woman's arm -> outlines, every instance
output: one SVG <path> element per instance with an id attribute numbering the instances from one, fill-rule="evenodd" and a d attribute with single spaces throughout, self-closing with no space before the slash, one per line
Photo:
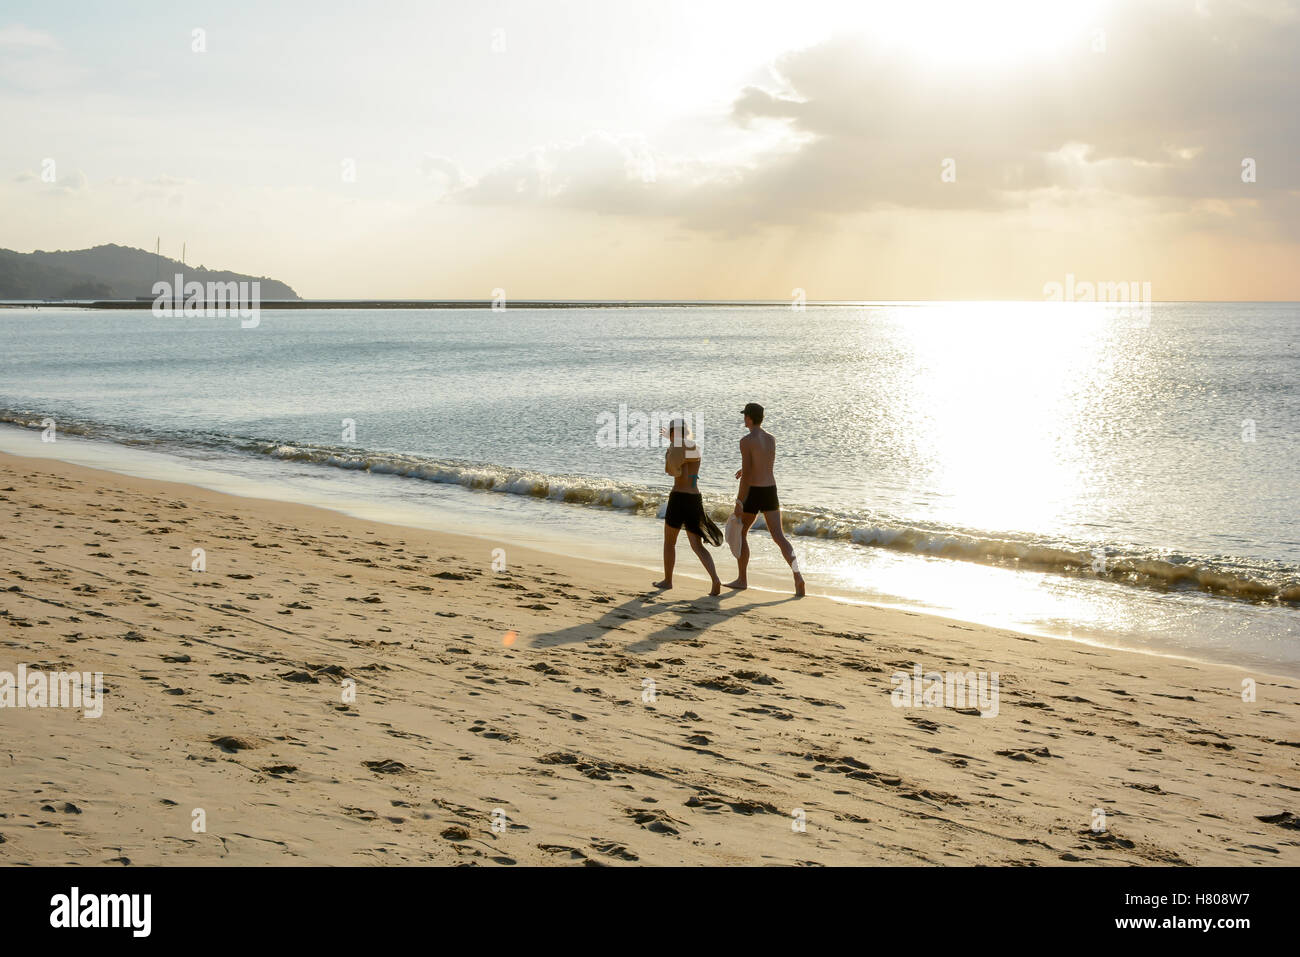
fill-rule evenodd
<path id="1" fill-rule="evenodd" d="M 682 471 L 684 459 L 684 450 L 679 446 L 671 446 L 668 451 L 665 460 L 665 472 L 675 477 L 680 475 Z"/>

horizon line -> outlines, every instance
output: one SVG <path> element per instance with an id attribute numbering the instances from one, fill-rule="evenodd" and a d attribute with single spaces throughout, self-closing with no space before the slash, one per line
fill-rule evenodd
<path id="1" fill-rule="evenodd" d="M 504 300 L 504 308 L 549 307 L 752 306 L 787 307 L 795 304 L 789 299 L 574 299 L 521 298 Z M 260 306 L 272 308 L 322 308 L 346 306 L 380 308 L 403 306 L 422 308 L 493 307 L 495 299 L 427 298 L 402 297 L 392 298 L 359 297 L 355 298 L 323 297 L 314 299 L 309 298 L 260 300 Z M 840 299 L 806 300 L 800 305 L 826 307 L 857 307 L 973 303 L 990 304 L 995 303 L 1077 305 L 1131 305 L 1131 303 L 1090 300 L 1065 301 L 1034 298 L 968 298 L 964 299 Z M 130 299 L 2 299 L 0 306 L 11 307 L 69 306 L 88 308 L 142 308 L 156 297 L 149 296 Z M 1248 299 L 1183 299 L 1153 300 L 1151 304 L 1300 304 L 1300 300 Z"/>

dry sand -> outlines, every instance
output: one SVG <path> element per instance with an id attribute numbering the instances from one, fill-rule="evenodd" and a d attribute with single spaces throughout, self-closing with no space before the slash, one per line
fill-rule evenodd
<path id="1" fill-rule="evenodd" d="M 354 520 L 328 511 L 236 497 L 42 460 L 0 457 L 0 672 L 28 668 L 102 672 L 107 690 L 102 718 L 69 709 L 0 709 L 0 864 L 420 863 L 581 864 L 1300 864 L 1300 682 L 1216 666 L 1015 634 L 907 612 L 752 591 L 707 599 L 704 583 L 682 577 L 670 594 L 650 591 L 651 574 L 490 542 Z M 998 716 L 892 705 L 892 673 L 923 669 L 999 673 Z M 1257 681 L 1257 701 L 1242 702 L 1243 677 Z M 205 549 L 206 571 L 191 571 L 192 549 Z M 494 572 L 492 549 L 505 549 L 506 570 Z M 1095 808 L 1105 810 L 1105 830 L 1093 831 Z"/>

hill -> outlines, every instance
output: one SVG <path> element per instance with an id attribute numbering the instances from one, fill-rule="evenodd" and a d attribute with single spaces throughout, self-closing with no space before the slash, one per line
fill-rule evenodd
<path id="1" fill-rule="evenodd" d="M 39 250 L 26 254 L 0 248 L 0 299 L 130 299 L 152 295 L 152 286 L 157 279 L 170 279 L 177 273 L 183 273 L 186 282 L 260 281 L 261 300 L 299 300 L 298 294 L 287 284 L 270 278 L 192 266 L 137 248 L 108 244 L 87 249 L 50 252 Z"/>

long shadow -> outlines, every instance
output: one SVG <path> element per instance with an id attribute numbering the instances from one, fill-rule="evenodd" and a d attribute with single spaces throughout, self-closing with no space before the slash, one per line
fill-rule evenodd
<path id="1" fill-rule="evenodd" d="M 750 602 L 743 605 L 724 606 L 721 600 L 729 595 L 691 599 L 672 599 L 660 591 L 635 596 L 618 605 L 608 607 L 598 618 L 537 635 L 528 644 L 534 648 L 544 648 L 596 639 L 630 621 L 648 619 L 663 615 L 675 615 L 676 619 L 663 625 L 658 631 L 637 641 L 625 650 L 638 653 L 652 651 L 669 640 L 685 640 L 701 634 L 717 624 L 756 608 L 775 606 L 798 599 L 794 596 L 763 602 Z"/>

